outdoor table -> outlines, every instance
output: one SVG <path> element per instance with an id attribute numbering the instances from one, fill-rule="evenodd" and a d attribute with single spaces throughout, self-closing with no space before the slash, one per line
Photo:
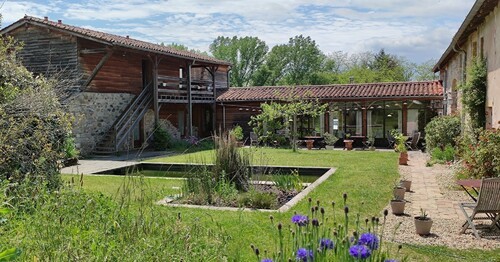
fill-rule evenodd
<path id="1" fill-rule="evenodd" d="M 464 179 L 462 180 L 457 180 L 456 183 L 462 187 L 465 191 L 474 201 L 475 202 L 477 202 L 477 199 L 471 194 L 472 190 L 471 192 L 468 188 L 470 188 L 474 191 L 476 195 L 480 192 L 478 190 L 481 186 L 481 180 L 479 179 Z"/>

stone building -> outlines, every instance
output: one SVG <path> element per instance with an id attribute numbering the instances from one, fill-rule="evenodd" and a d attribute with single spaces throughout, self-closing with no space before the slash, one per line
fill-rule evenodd
<path id="1" fill-rule="evenodd" d="M 24 44 L 24 48 L 20 51 L 19 55 L 25 67 L 35 74 L 41 74 L 60 79 L 62 101 L 76 117 L 74 131 L 77 145 L 84 154 L 95 152 L 109 153 L 143 146 L 150 139 L 155 123 L 165 122 L 170 129 L 170 133 L 186 137 L 190 136 L 207 137 L 215 130 L 216 108 L 215 104 L 216 90 L 228 87 L 228 79 L 229 63 L 211 57 L 138 40 L 65 24 L 60 21 L 50 21 L 47 17 L 43 19 L 26 16 L 16 22 L 2 29 L 0 35 L 13 37 Z"/>
<path id="2" fill-rule="evenodd" d="M 475 57 L 482 57 L 486 59 L 487 63 L 487 93 L 485 109 L 486 119 L 486 128 L 500 128 L 500 41 L 497 41 L 500 25 L 500 12 L 498 0 L 477 0 L 468 14 L 452 40 L 449 46 L 434 67 L 434 72 L 439 72 L 443 85 L 445 95 L 444 100 L 446 114 L 459 114 L 462 110 L 461 97 L 461 93 L 458 87 L 466 81 L 467 73 L 466 75 L 467 68 Z"/>

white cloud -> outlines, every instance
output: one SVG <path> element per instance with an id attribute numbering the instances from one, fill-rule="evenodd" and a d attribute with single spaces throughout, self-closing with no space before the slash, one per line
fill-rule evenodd
<path id="1" fill-rule="evenodd" d="M 161 42 L 168 43 L 175 42 L 206 51 L 210 43 L 219 35 L 258 36 L 270 46 L 288 42 L 289 38 L 300 34 L 313 37 L 324 52 L 328 53 L 340 50 L 349 52 L 376 51 L 380 48 L 406 56 L 412 60 L 424 61 L 432 57 L 437 58 L 444 50 L 475 0 L 422 0 L 418 1 L 398 0 L 259 0 L 248 1 L 240 0 L 104 0 L 65 1 L 33 0 L 16 1 L 7 3 L 8 8 L 1 11 L 4 15 L 4 25 L 19 19 L 26 13 L 38 16 L 50 15 L 53 20 L 63 17 L 66 22 L 76 25 L 96 28 L 99 30 L 133 37 L 157 43 Z M 47 2 L 40 5 L 40 1 Z"/>

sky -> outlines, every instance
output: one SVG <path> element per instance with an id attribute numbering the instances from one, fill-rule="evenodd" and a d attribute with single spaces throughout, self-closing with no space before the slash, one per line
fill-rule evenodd
<path id="1" fill-rule="evenodd" d="M 438 59 L 447 47 L 474 3 L 474 0 L 251 0 L 84 0 L 80 1 L 44 0 L 0 0 L 3 4 L 0 11 L 3 17 L 2 28 L 22 18 L 25 14 L 42 18 L 47 15 L 53 22 L 61 19 L 64 23 L 134 38 L 154 43 L 174 43 L 186 45 L 190 48 L 207 51 L 210 44 L 218 36 L 255 36 L 266 42 L 268 46 L 287 43 L 290 38 L 300 34 L 311 37 L 325 54 L 342 51 L 352 54 L 367 51 L 377 52 L 383 47 L 387 53 L 405 57 L 411 61 L 419 63 L 432 59 Z"/>

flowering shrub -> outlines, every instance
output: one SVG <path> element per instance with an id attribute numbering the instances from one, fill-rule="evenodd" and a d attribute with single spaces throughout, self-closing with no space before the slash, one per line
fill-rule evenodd
<path id="1" fill-rule="evenodd" d="M 454 146 L 456 137 L 460 135 L 461 129 L 461 122 L 459 116 L 443 116 L 439 117 L 435 117 L 429 122 L 425 128 L 425 135 L 426 147 L 430 153 L 434 148 L 438 147 L 444 149 L 446 145 L 450 145 Z"/>
<path id="2" fill-rule="evenodd" d="M 309 208 L 310 212 L 308 215 L 300 214 L 294 214 L 291 219 L 291 224 L 288 225 L 288 230 L 284 230 L 285 225 L 281 223 L 274 225 L 273 217 L 271 216 L 271 222 L 277 229 L 277 247 L 272 254 L 268 254 L 266 250 L 262 258 L 260 250 L 253 245 L 251 246 L 256 256 L 258 261 L 264 262 L 277 261 L 301 261 L 305 262 L 318 261 L 398 261 L 390 257 L 387 249 L 382 249 L 382 237 L 384 229 L 380 222 L 379 218 L 373 217 L 364 221 L 364 225 L 359 220 L 359 216 L 356 216 L 356 226 L 353 231 L 349 227 L 349 209 L 347 205 L 347 194 L 344 194 L 344 219 L 343 223 L 337 223 L 334 213 L 335 203 L 332 202 L 331 207 L 332 217 L 328 218 L 327 210 L 320 206 L 319 199 L 313 207 L 311 198 L 309 201 Z M 326 224 L 326 222 L 333 217 L 333 228 L 330 228 L 331 223 Z M 383 221 L 389 213 L 385 209 Z M 357 232 L 364 232 L 360 234 Z"/>
<path id="3" fill-rule="evenodd" d="M 491 177 L 500 177 L 500 130 L 481 130 L 477 141 L 462 142 L 460 147 L 459 154 L 462 160 L 462 164 L 458 173 L 460 177 L 474 178 Z"/>

